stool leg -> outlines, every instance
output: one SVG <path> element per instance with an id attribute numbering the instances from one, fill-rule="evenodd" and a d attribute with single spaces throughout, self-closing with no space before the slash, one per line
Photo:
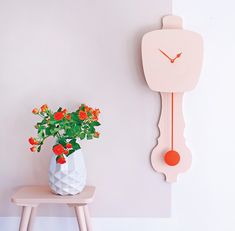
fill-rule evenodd
<path id="1" fill-rule="evenodd" d="M 23 208 L 21 218 L 20 224 L 19 231 L 27 231 L 28 224 L 30 216 L 31 211 L 31 207 L 27 206 L 23 206 Z"/>
<path id="2" fill-rule="evenodd" d="M 77 218 L 79 229 L 79 231 L 87 231 L 85 218 L 83 206 L 75 206 L 75 210 Z"/>
<path id="3" fill-rule="evenodd" d="M 84 207 L 84 212 L 86 221 L 87 231 L 92 231 L 92 228 L 90 216 L 89 212 L 88 207 L 86 204 Z"/>
<path id="4" fill-rule="evenodd" d="M 31 213 L 30 217 L 27 231 L 32 231 L 33 229 L 33 224 L 35 219 L 37 207 L 32 207 Z"/>

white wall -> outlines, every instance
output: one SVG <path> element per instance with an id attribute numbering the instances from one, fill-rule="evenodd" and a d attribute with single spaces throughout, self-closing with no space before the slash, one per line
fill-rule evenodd
<path id="1" fill-rule="evenodd" d="M 234 207 L 235 209 L 235 187 L 234 174 L 235 152 L 234 150 L 235 110 L 233 99 L 235 99 L 235 93 L 234 89 L 235 81 L 234 57 L 235 51 L 235 13 L 234 15 L 235 2 L 231 0 L 219 1 L 205 0 L 189 1 L 185 0 L 177 1 L 175 0 L 173 6 L 173 13 L 183 16 L 186 28 L 200 32 L 204 36 L 205 50 L 205 55 L 203 71 L 197 88 L 192 92 L 185 94 L 185 99 L 184 110 L 186 121 L 186 135 L 189 146 L 193 152 L 193 166 L 184 179 L 172 187 L 172 217 L 168 223 L 174 225 L 174 230 L 187 231 L 185 230 L 195 231 L 200 230 L 211 231 L 231 231 L 235 230 Z M 161 229 L 164 231 L 168 229 Z"/>

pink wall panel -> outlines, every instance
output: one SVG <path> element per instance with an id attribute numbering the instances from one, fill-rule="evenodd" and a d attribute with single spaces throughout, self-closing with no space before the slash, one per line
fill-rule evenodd
<path id="1" fill-rule="evenodd" d="M 97 196 L 91 210 L 93 216 L 132 216 L 165 217 L 170 215 L 170 185 L 164 182 L 162 175 L 155 173 L 152 169 L 149 161 L 151 150 L 154 146 L 158 135 L 157 122 L 160 110 L 160 99 L 158 94 L 150 91 L 145 81 L 142 69 L 140 48 L 141 38 L 144 33 L 156 28 L 160 28 L 160 20 L 162 16 L 171 13 L 171 0 L 148 0 L 112 1 L 108 0 L 92 1 L 77 0 L 63 1 L 42 0 L 38 1 L 22 0 L 0 1 L 0 71 L 1 123 L 0 200 L 0 216 L 13 216 L 19 214 L 19 210 L 10 203 L 9 198 L 15 188 L 23 184 L 47 184 L 47 174 L 52 140 L 49 141 L 40 154 L 31 154 L 28 150 L 27 138 L 35 132 L 32 126 L 37 120 L 31 114 L 31 109 L 45 102 L 54 109 L 61 105 L 73 110 L 80 102 L 86 102 L 101 109 L 102 129 L 101 140 L 82 143 L 88 170 L 88 182 L 97 186 Z M 72 214 L 69 209 L 61 207 L 43 207 L 39 210 L 40 215 L 61 216 Z"/>

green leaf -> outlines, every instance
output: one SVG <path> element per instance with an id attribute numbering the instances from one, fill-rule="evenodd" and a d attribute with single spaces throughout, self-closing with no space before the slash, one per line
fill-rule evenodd
<path id="1" fill-rule="evenodd" d="M 76 139 L 71 139 L 70 142 L 73 146 L 76 142 Z"/>
<path id="2" fill-rule="evenodd" d="M 85 124 L 84 126 L 83 124 L 83 127 L 84 129 L 88 129 L 89 127 L 89 126 Z"/>
<path id="3" fill-rule="evenodd" d="M 47 127 L 45 130 L 46 135 L 49 136 L 51 135 L 50 127 Z"/>
<path id="4" fill-rule="evenodd" d="M 38 127 L 38 133 L 39 133 L 46 128 L 44 127 L 46 126 L 41 125 L 39 126 Z"/>
<path id="5" fill-rule="evenodd" d="M 72 149 L 70 150 L 69 151 L 69 152 L 67 156 L 68 156 L 75 152 L 76 151 Z"/>
<path id="6" fill-rule="evenodd" d="M 45 136 L 44 131 L 42 130 L 38 133 L 38 137 L 41 139 L 43 139 Z"/>
<path id="7" fill-rule="evenodd" d="M 73 137 L 74 135 L 74 133 L 72 129 L 68 129 L 67 131 L 66 129 L 66 135 L 70 137 Z"/>
<path id="8" fill-rule="evenodd" d="M 87 113 L 87 114 L 89 117 L 93 115 L 92 114 L 89 110 Z"/>
<path id="9" fill-rule="evenodd" d="M 50 119 L 50 125 L 54 125 L 58 122 L 55 120 L 54 119 L 54 118 L 52 117 L 50 118 L 53 118 L 53 119 Z"/>
<path id="10" fill-rule="evenodd" d="M 100 126 L 101 125 L 98 121 L 94 121 L 89 124 L 92 126 Z"/>
<path id="11" fill-rule="evenodd" d="M 83 132 L 81 133 L 80 134 L 80 139 L 83 140 L 84 139 L 86 134 Z"/>
<path id="12" fill-rule="evenodd" d="M 88 129 L 89 133 L 94 133 L 95 132 L 95 128 L 92 126 Z"/>
<path id="13" fill-rule="evenodd" d="M 58 140 L 58 144 L 59 143 L 65 147 L 66 147 L 66 139 L 62 137 L 61 136 Z"/>
<path id="14" fill-rule="evenodd" d="M 87 140 L 91 140 L 93 137 L 91 134 L 87 134 Z"/>
<path id="15" fill-rule="evenodd" d="M 71 120 L 77 122 L 79 122 L 78 113 L 74 112 L 72 113 L 71 114 Z"/>
<path id="16" fill-rule="evenodd" d="M 73 128 L 76 133 L 80 133 L 81 129 L 81 127 L 76 124 Z M 72 129 L 72 128 L 71 127 L 71 129 Z"/>
<path id="17" fill-rule="evenodd" d="M 80 146 L 76 141 L 76 139 L 72 139 L 68 142 L 72 144 L 72 149 L 77 150 L 81 148 Z"/>
<path id="18" fill-rule="evenodd" d="M 84 110 L 85 108 L 85 104 L 81 104 L 80 109 L 80 110 Z"/>
<path id="19" fill-rule="evenodd" d="M 73 149 L 76 150 L 80 149 L 81 148 L 79 144 L 78 143 L 74 143 L 76 144 L 73 144 Z"/>
<path id="20" fill-rule="evenodd" d="M 41 146 L 42 145 L 38 146 L 37 151 L 38 152 L 42 151 L 41 150 Z"/>

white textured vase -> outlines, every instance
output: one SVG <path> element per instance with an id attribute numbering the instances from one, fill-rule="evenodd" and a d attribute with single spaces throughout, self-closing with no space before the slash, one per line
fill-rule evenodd
<path id="1" fill-rule="evenodd" d="M 86 184 L 86 168 L 84 160 L 82 150 L 78 150 L 66 158 L 66 163 L 62 164 L 57 164 L 56 161 L 56 155 L 53 154 L 52 158 L 51 159 L 49 173 L 49 185 L 51 189 L 55 194 L 64 195 L 74 195 L 80 193 L 84 188 Z"/>

